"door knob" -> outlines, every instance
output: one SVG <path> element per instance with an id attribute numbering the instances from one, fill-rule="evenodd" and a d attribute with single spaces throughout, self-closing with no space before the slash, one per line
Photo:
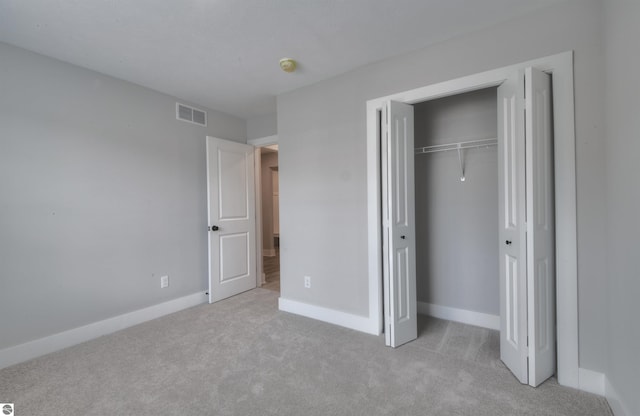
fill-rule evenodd
<path id="1" fill-rule="evenodd" d="M 505 243 L 507 245 L 511 245 L 512 243 L 512 241 L 508 240 L 506 240 Z"/>
<path id="2" fill-rule="evenodd" d="M 209 228 L 210 231 L 218 231 L 219 229 L 219 227 L 215 225 L 211 226 Z"/>

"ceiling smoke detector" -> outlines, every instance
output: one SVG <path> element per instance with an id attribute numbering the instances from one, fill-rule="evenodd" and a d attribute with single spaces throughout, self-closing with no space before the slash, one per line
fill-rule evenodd
<path id="1" fill-rule="evenodd" d="M 290 73 L 295 71 L 297 64 L 295 60 L 290 58 L 282 58 L 279 62 L 281 69 L 286 72 Z"/>

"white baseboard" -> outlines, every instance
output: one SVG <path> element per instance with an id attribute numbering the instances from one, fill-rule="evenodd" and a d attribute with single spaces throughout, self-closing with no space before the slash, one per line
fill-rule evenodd
<path id="1" fill-rule="evenodd" d="M 105 335 L 166 315 L 207 302 L 207 296 L 202 292 L 193 294 L 114 317 L 62 332 L 22 344 L 0 350 L 0 369 L 75 345 Z"/>
<path id="2" fill-rule="evenodd" d="M 263 256 L 272 257 L 273 257 L 276 255 L 276 251 L 275 248 L 271 249 L 267 249 L 263 248 L 262 253 Z"/>
<path id="3" fill-rule="evenodd" d="M 417 302 L 417 309 L 419 314 L 429 315 L 437 318 L 449 320 L 486 328 L 496 330 L 500 330 L 500 317 L 497 315 L 493 315 L 467 310 L 454 308 L 422 302 Z"/>
<path id="4" fill-rule="evenodd" d="M 579 368 L 579 389 L 587 392 L 596 394 L 601 396 L 605 396 L 605 375 L 602 373 L 590 370 L 583 368 Z"/>
<path id="5" fill-rule="evenodd" d="M 307 317 L 351 329 L 375 335 L 379 335 L 379 330 L 375 322 L 367 317 L 352 314 L 292 300 L 279 297 L 279 310 Z"/>
<path id="6" fill-rule="evenodd" d="M 615 389 L 606 376 L 604 377 L 605 391 L 605 396 L 609 405 L 615 416 L 632 416 L 632 413 L 628 410 L 626 406 L 621 400 Z"/>

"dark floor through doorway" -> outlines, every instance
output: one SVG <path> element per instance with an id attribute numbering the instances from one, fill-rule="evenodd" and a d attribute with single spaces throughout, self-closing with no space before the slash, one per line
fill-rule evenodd
<path id="1" fill-rule="evenodd" d="M 265 279 L 266 283 L 262 285 L 262 288 L 279 292 L 280 290 L 280 261 L 279 250 L 280 249 L 276 248 L 274 256 L 263 256 L 263 268 L 265 275 Z"/>

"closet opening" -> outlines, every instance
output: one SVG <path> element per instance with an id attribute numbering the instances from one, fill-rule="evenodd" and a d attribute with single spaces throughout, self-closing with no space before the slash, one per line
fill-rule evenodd
<path id="1" fill-rule="evenodd" d="M 414 104 L 415 188 L 415 200 L 417 311 L 421 314 L 497 330 L 500 326 L 498 221 L 497 86 Z"/>
<path id="2" fill-rule="evenodd" d="M 526 75 L 535 74 L 534 88 L 540 79 L 540 73 L 548 76 L 548 92 L 537 89 L 528 97 L 544 97 L 549 108 L 547 120 L 554 120 L 550 129 L 554 142 L 529 150 L 553 152 L 553 159 L 546 158 L 554 173 L 546 176 L 545 185 L 535 188 L 550 193 L 554 207 L 554 238 L 555 264 L 535 263 L 538 271 L 555 271 L 555 284 L 546 284 L 544 292 L 555 291 L 555 297 L 547 299 L 547 305 L 554 312 L 557 328 L 544 334 L 557 336 L 556 348 L 550 348 L 555 340 L 542 337 L 539 341 L 556 352 L 557 362 L 556 374 L 559 384 L 576 388 L 580 387 L 578 336 L 576 182 L 573 68 L 573 52 L 569 51 L 502 67 L 405 91 L 401 91 L 367 101 L 366 120 L 368 220 L 369 315 L 366 324 L 366 330 L 378 334 L 384 332 L 386 343 L 389 326 L 398 328 L 410 321 L 407 307 L 413 296 L 398 297 L 397 308 L 388 308 L 390 289 L 410 290 L 410 280 L 397 280 L 389 288 L 383 276 L 389 271 L 389 258 L 383 258 L 389 241 L 388 218 L 383 210 L 392 206 L 383 196 L 384 187 L 394 181 L 385 182 L 385 146 L 380 144 L 389 130 L 388 109 L 398 110 L 409 107 L 413 118 L 413 104 L 497 86 L 505 95 L 499 101 L 499 128 L 503 134 L 510 125 L 519 138 L 524 136 L 525 111 L 509 112 L 505 110 L 525 107 L 524 91 L 533 85 L 519 82 Z M 542 332 L 523 330 L 517 331 L 518 343 L 512 335 L 517 335 L 512 324 L 509 342 L 522 349 L 539 348 L 539 342 L 526 343 L 529 335 L 537 336 Z M 537 304 L 522 302 L 516 308 L 510 307 L 509 312 L 518 311 L 518 321 L 527 316 L 536 316 Z M 500 249 L 503 254 L 512 249 L 522 250 L 525 245 L 507 244 L 513 239 L 499 237 Z M 540 163 L 519 163 L 511 166 L 539 169 Z M 409 235 L 392 230 L 399 238 L 393 244 L 409 240 Z M 413 154 L 400 160 L 411 164 L 411 175 L 413 175 Z M 535 293 L 536 286 L 529 289 L 526 284 L 517 286 L 528 293 Z M 531 361 L 524 353 L 516 357 L 520 363 Z M 413 177 L 410 185 L 402 188 L 414 194 Z M 411 331 L 396 331 L 393 335 L 411 335 Z M 540 175 L 528 175 L 539 182 Z M 551 324 L 547 315 L 541 320 Z M 553 76 L 553 94 L 549 83 Z M 544 116 L 536 122 L 544 125 Z M 402 123 L 397 123 L 398 131 L 402 131 Z M 505 266 L 504 257 L 500 262 L 500 268 Z M 413 314 L 417 307 L 414 295 Z M 537 131 L 537 127 L 529 130 L 527 134 Z M 521 270 L 511 266 L 510 272 Z M 393 272 L 405 272 L 402 267 Z M 394 122 L 402 121 L 397 116 Z M 504 167 L 505 160 L 498 164 Z M 406 240 L 399 239 L 405 234 Z M 415 209 L 413 202 L 409 205 Z"/>
<path id="3" fill-rule="evenodd" d="M 533 67 L 515 72 L 496 87 L 476 89 L 412 104 L 388 99 L 383 103 L 380 123 L 381 209 L 385 344 L 395 348 L 418 338 L 418 312 L 499 330 L 499 348 L 494 352 L 522 384 L 537 386 L 556 373 L 556 290 L 553 122 L 551 75 Z M 478 178 L 471 184 L 469 173 L 472 166 Z M 481 151 L 497 145 L 497 153 Z M 468 159 L 472 154 L 479 163 L 471 164 Z M 457 164 L 448 156 L 457 152 Z M 424 155 L 433 157 L 426 164 Z M 456 183 L 447 179 L 456 176 Z"/>

